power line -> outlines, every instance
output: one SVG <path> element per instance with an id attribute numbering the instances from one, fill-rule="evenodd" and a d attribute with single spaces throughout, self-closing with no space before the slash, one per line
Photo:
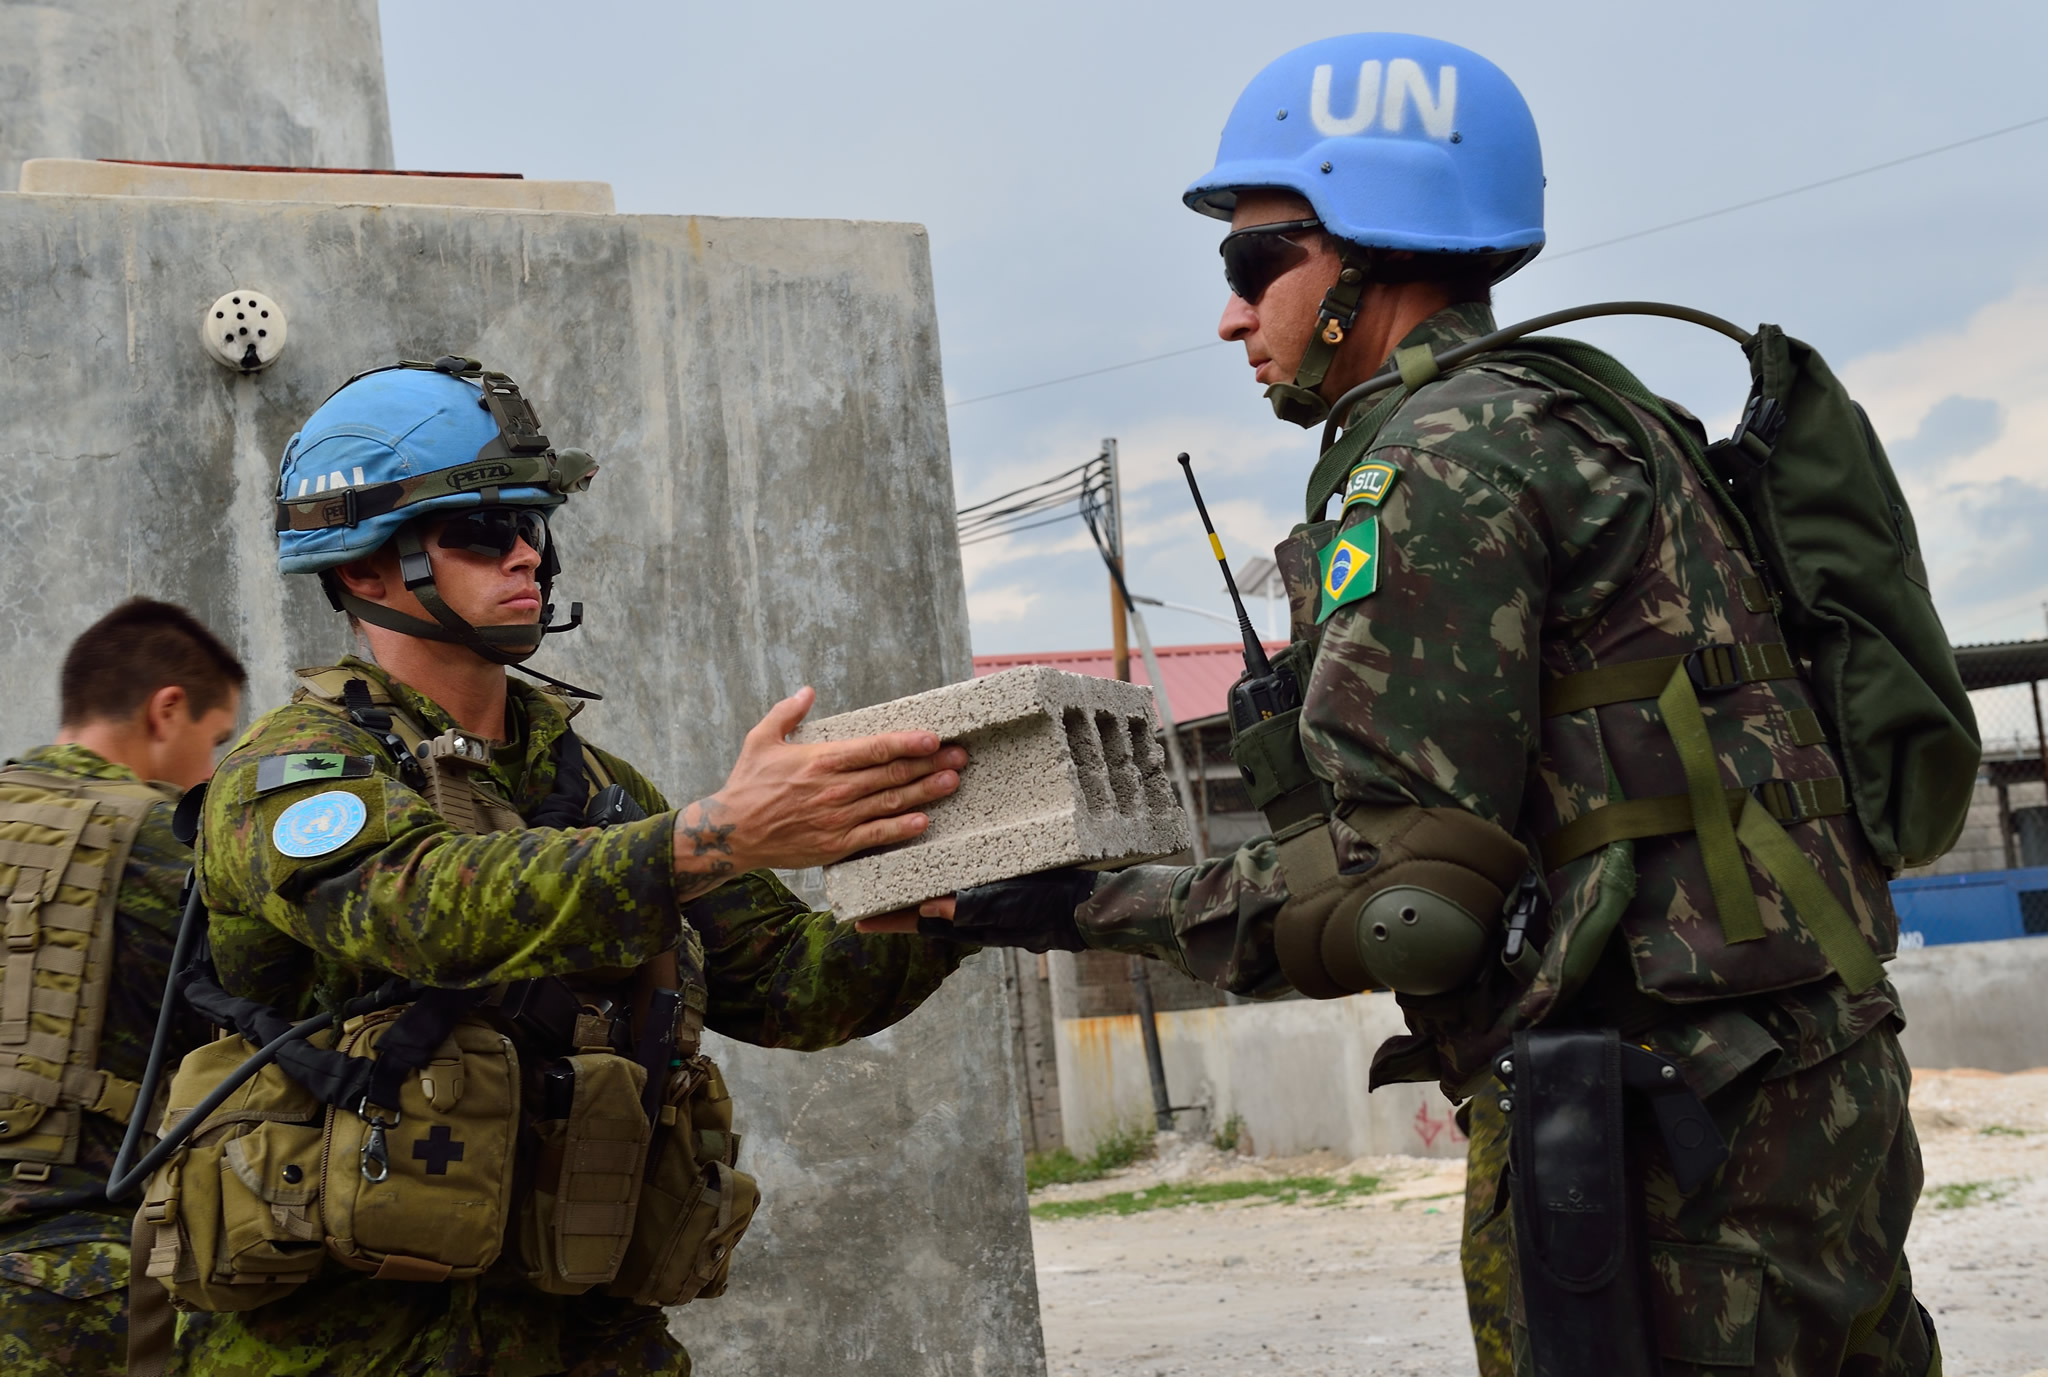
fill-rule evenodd
<path id="1" fill-rule="evenodd" d="M 1538 258 L 1529 267 L 1533 269 L 1568 258 L 1709 220 L 1905 165 L 2047 123 L 2048 114 L 1938 146 L 1766 195 Z M 1076 381 L 1210 349 L 1229 342 L 1218 340 L 948 403 L 950 409 Z"/>
<path id="2" fill-rule="evenodd" d="M 949 403 L 949 408 L 963 406 L 1035 390 L 1198 352 L 1226 341 L 1217 340 L 1172 351 L 1000 391 Z"/>
<path id="3" fill-rule="evenodd" d="M 1072 468 L 956 511 L 956 534 L 962 547 L 1066 521 L 1078 515 L 1086 517 L 1099 502 L 1108 485 L 1108 460 L 1105 453 Z"/>
<path id="4" fill-rule="evenodd" d="M 1991 131 L 1767 195 L 1640 230 L 1538 259 L 1532 267 L 1609 247 L 1791 197 L 1918 161 L 2046 123 L 2048 116 L 2041 116 Z"/>

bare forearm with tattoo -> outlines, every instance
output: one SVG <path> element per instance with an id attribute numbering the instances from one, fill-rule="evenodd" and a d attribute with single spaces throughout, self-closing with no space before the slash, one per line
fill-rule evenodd
<path id="1" fill-rule="evenodd" d="M 799 726 L 815 697 L 809 688 L 777 704 L 748 735 L 723 789 L 678 811 L 674 831 L 674 867 L 678 901 L 693 899 L 745 871 L 771 867 L 797 869 L 832 863 L 854 852 L 913 839 L 929 826 L 923 807 L 956 792 L 967 754 L 928 732 L 908 731 L 827 743 L 793 745 L 785 738 Z"/>
<path id="2" fill-rule="evenodd" d="M 677 901 L 686 902 L 715 888 L 741 869 L 733 854 L 732 840 L 735 824 L 719 820 L 726 809 L 717 795 L 687 805 L 677 813 L 674 835 L 674 847 Z"/>

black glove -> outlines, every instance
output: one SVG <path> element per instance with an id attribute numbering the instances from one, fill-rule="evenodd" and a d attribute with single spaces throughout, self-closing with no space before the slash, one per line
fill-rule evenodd
<path id="1" fill-rule="evenodd" d="M 919 919 L 918 930 L 923 935 L 984 945 L 1018 947 L 1038 954 L 1057 949 L 1076 952 L 1088 949 L 1074 917 L 1077 909 L 1092 893 L 1098 876 L 1095 872 L 1074 868 L 1063 868 L 962 890 L 956 897 L 954 920 L 927 917 Z"/>

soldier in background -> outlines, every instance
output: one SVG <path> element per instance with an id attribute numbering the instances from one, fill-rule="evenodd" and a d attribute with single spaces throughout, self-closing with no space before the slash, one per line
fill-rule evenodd
<path id="1" fill-rule="evenodd" d="M 56 743 L 31 750 L 0 771 L 0 827 L 15 895 L 37 847 L 66 848 L 63 810 L 91 810 L 66 864 L 98 868 L 111 895 L 65 881 L 40 908 L 36 927 L 9 933 L 0 957 L 0 1026 L 23 963 L 22 990 L 47 1001 L 18 1037 L 0 1028 L 0 1158 L 10 1175 L 0 1186 L 0 1369 L 13 1377 L 84 1377 L 125 1372 L 132 1209 L 108 1204 L 104 1191 L 154 1033 L 192 853 L 170 833 L 173 808 L 182 792 L 208 776 L 239 715 L 244 668 L 220 640 L 181 607 L 138 597 L 115 608 L 73 642 L 60 671 L 61 728 Z M 176 1053 L 198 1044 L 204 1034 L 184 1021 Z M 66 908 L 94 919 L 83 925 L 62 923 Z M 58 1051 L 68 1033 L 71 1051 L 49 1060 L 36 1053 Z"/>
<path id="2" fill-rule="evenodd" d="M 1534 120 L 1508 77 L 1474 52 L 1422 37 L 1370 34 L 1328 39 L 1280 57 L 1252 81 L 1226 123 L 1216 166 L 1184 193 L 1189 207 L 1231 224 L 1221 248 L 1231 293 L 1218 333 L 1240 343 L 1281 419 L 1314 426 L 1349 388 L 1390 367 L 1404 384 L 1353 416 L 1310 482 L 1309 521 L 1275 552 L 1293 601 L 1292 647 L 1279 663 L 1299 680 L 1302 706 L 1239 733 L 1232 746 L 1274 833 L 1196 868 L 1140 867 L 1100 878 L 1061 872 L 930 902 L 919 928 L 985 943 L 1100 948 L 1154 956 L 1235 993 L 1397 991 L 1411 1031 L 1377 1050 L 1372 1083 L 1437 1080 L 1472 1137 L 1464 1260 L 1482 1371 L 1533 1373 L 1530 1332 L 1564 1344 L 1637 1336 L 1630 1372 L 1919 1375 L 1940 1369 L 1932 1324 L 1914 1298 L 1903 1246 L 1922 1178 L 1895 992 L 1880 971 L 1898 936 L 1882 865 L 1844 800 L 1842 770 L 1764 583 L 1669 425 L 1699 429 L 1678 407 L 1593 405 L 1593 387 L 1561 387 L 1530 347 L 1438 368 L 1437 355 L 1495 331 L 1489 289 L 1542 248 L 1543 176 Z M 1578 1154 L 1587 1185 L 1532 1200 L 1527 1177 L 1502 1190 L 1510 1127 L 1533 1113 L 1523 1066 L 1511 1096 L 1496 1075 L 1513 1034 L 1586 1032 L 1704 1104 L 1731 1155 L 1690 1190 L 1652 1138 L 1628 1155 Z M 1714 823 L 1724 792 L 1743 839 Z M 1591 1280 L 1574 1290 L 1555 1281 L 1580 1263 Z"/>

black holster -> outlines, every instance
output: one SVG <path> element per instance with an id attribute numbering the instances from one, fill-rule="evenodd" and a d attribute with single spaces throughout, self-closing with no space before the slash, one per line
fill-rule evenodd
<path id="1" fill-rule="evenodd" d="M 1623 1092 L 1634 1089 L 1646 1103 L 1683 1194 L 1698 1188 L 1728 1156 L 1724 1139 L 1672 1063 L 1605 1030 L 1519 1031 L 1510 1054 L 1497 1062 L 1511 1124 L 1509 1186 L 1524 1313 L 1535 1377 L 1654 1377 L 1662 1371 L 1647 1267 L 1641 1166 L 1647 1133 L 1644 1116 L 1630 1114 Z"/>

